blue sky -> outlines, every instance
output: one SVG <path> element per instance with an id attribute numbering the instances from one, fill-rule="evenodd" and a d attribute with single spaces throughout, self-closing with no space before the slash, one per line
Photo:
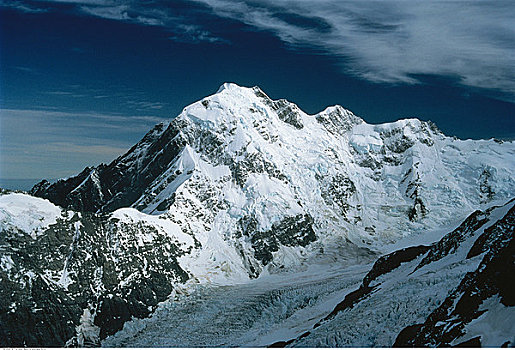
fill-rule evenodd
<path id="1" fill-rule="evenodd" d="M 446 134 L 466 138 L 515 138 L 515 1 L 434 1 L 246 0 L 120 1 L 116 0 L 0 1 L 0 178 L 56 178 L 72 175 L 87 166 L 110 161 L 133 145 L 157 122 L 177 115 L 184 106 L 215 92 L 222 83 L 228 81 L 247 86 L 258 85 L 273 98 L 288 98 L 309 113 L 315 113 L 329 105 L 342 104 L 372 124 L 411 116 L 434 121 Z"/>

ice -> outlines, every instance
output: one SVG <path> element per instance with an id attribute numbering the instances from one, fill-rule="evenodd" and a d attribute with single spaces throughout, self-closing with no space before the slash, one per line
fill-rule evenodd
<path id="1" fill-rule="evenodd" d="M 259 347 L 300 335 L 306 330 L 311 328 L 317 320 L 331 310 L 339 302 L 338 297 L 356 287 L 368 266 L 341 268 L 326 266 L 313 266 L 305 272 L 296 274 L 264 276 L 255 281 L 233 286 L 199 285 L 187 296 L 162 304 L 150 319 L 129 321 L 125 325 L 123 330 L 103 341 L 102 347 L 196 347 L 200 346 L 217 347 L 243 346 L 248 347 Z"/>

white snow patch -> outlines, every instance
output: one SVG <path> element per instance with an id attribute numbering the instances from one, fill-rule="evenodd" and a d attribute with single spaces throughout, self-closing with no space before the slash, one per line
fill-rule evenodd
<path id="1" fill-rule="evenodd" d="M 47 200 L 20 193 L 11 193 L 4 195 L 0 195 L 0 226 L 4 229 L 17 229 L 29 233 L 34 240 L 45 229 L 49 226 L 57 222 L 57 218 L 61 217 L 61 209 Z"/>
<path id="2" fill-rule="evenodd" d="M 515 307 L 509 307 L 502 304 L 499 295 L 485 299 L 478 310 L 486 312 L 465 326 L 466 335 L 457 339 L 450 344 L 452 346 L 479 336 L 482 347 L 500 347 L 507 342 L 510 342 L 509 346 L 513 346 L 515 343 L 515 319 Z"/>
<path id="3" fill-rule="evenodd" d="M 182 232 L 181 226 L 173 222 L 166 218 L 166 215 L 159 216 L 146 214 L 139 211 L 133 208 L 124 208 L 116 210 L 112 213 L 112 217 L 118 219 L 123 222 L 130 223 L 141 222 L 156 228 L 163 233 L 176 239 L 178 242 L 189 246 L 193 245 L 194 241 L 192 237 Z M 149 233 L 144 235 L 143 239 L 148 242 L 153 241 L 153 235 Z"/>

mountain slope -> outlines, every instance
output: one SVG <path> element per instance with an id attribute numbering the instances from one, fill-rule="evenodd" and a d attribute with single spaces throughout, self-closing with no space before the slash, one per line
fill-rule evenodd
<path id="1" fill-rule="evenodd" d="M 357 290 L 346 295 L 333 311 L 309 331 L 294 339 L 273 344 L 277 346 L 310 347 L 314 346 L 359 347 L 381 347 L 398 346 L 405 347 L 450 346 L 459 345 L 497 347 L 513 344 L 514 295 L 510 283 L 515 275 L 513 235 L 515 230 L 515 198 L 505 205 L 474 212 L 461 225 L 430 246 L 419 245 L 399 250 L 378 259 Z"/>
<path id="2" fill-rule="evenodd" d="M 444 136 L 433 124 L 412 119 L 372 126 L 339 105 L 312 116 L 305 114 L 296 105 L 285 100 L 274 101 L 258 88 L 245 88 L 232 84 L 223 84 L 217 93 L 189 106 L 177 117 L 168 123 L 158 125 L 130 150 L 110 164 L 86 169 L 79 175 L 51 184 L 44 181 L 33 188 L 32 194 L 49 199 L 58 205 L 80 211 L 109 212 L 122 207 L 131 206 L 145 213 L 164 216 L 180 225 L 203 244 L 214 235 L 238 247 L 249 275 L 255 277 L 271 259 L 271 253 L 278 253 L 281 247 L 310 245 L 309 250 L 330 250 L 343 239 L 378 251 L 384 243 L 420 230 L 433 229 L 466 215 L 482 204 L 510 198 L 515 192 L 514 142 L 459 140 Z M 283 230 L 273 236 L 269 232 L 288 225 L 293 221 L 302 232 L 299 238 Z"/>
<path id="3" fill-rule="evenodd" d="M 0 250 L 1 254 L 0 291 L 3 297 L 0 301 L 0 346 L 63 346 L 66 342 L 82 346 L 99 344 L 100 339 L 121 329 L 123 323 L 132 317 L 145 317 L 179 285 L 190 277 L 178 263 L 178 258 L 190 252 L 194 245 L 193 239 L 181 232 L 180 227 L 155 217 L 149 217 L 132 209 L 121 209 L 111 214 L 80 213 L 63 210 L 44 200 L 19 193 L 0 194 Z"/>

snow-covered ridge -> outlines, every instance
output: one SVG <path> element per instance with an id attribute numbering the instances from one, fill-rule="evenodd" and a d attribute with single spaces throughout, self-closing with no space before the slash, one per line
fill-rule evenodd
<path id="1" fill-rule="evenodd" d="M 181 226 L 182 230 L 204 244 L 214 240 L 226 243 L 241 256 L 241 261 L 251 276 L 257 276 L 269 260 L 260 254 L 262 244 L 271 247 L 274 258 L 268 268 L 274 270 L 275 261 L 284 261 L 283 247 L 298 246 L 297 258 L 282 267 L 297 267 L 300 262 L 314 257 L 312 253 L 320 250 L 331 251 L 344 239 L 363 247 L 381 251 L 384 245 L 420 231 L 451 224 L 476 209 L 515 196 L 515 142 L 498 143 L 492 140 L 460 140 L 443 135 L 432 123 L 411 119 L 376 125 L 368 124 L 341 106 L 332 106 L 315 115 L 309 115 L 287 100 L 271 100 L 259 87 L 247 88 L 226 82 L 216 93 L 186 107 L 181 114 L 167 124 L 159 124 L 128 152 L 110 164 L 91 169 L 65 181 L 35 187 L 33 193 L 63 206 L 80 210 L 106 212 L 130 206 L 148 214 L 159 215 Z M 259 236 L 282 225 L 289 220 L 305 223 L 307 236 L 300 240 L 284 236 L 262 240 Z M 235 261 L 226 250 L 212 253 L 205 266 L 219 265 L 213 261 Z M 316 239 L 307 238 L 309 229 L 313 231 Z"/>

